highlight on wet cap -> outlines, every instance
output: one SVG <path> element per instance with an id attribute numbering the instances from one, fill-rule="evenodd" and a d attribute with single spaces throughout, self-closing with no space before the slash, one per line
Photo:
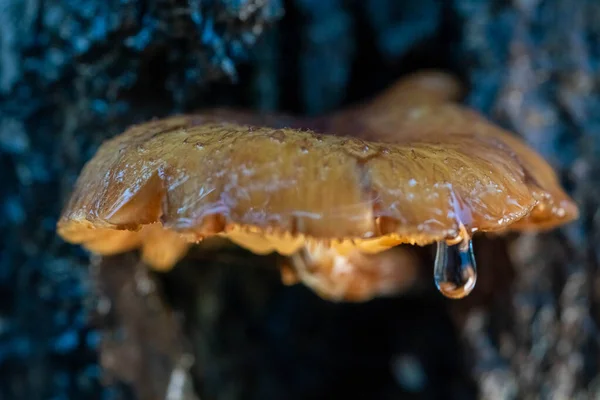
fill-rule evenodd
<path id="1" fill-rule="evenodd" d="M 201 114 L 176 116 L 141 124 L 104 143 L 82 171 L 73 194 L 58 224 L 58 234 L 70 243 L 78 243 L 99 254 L 112 254 L 139 248 L 147 263 L 159 269 L 169 269 L 184 255 L 190 245 L 211 236 L 223 236 L 257 254 L 278 253 L 289 257 L 293 275 L 327 298 L 362 300 L 406 286 L 415 272 L 370 275 L 379 277 L 367 288 L 331 284 L 341 272 L 355 277 L 388 264 L 380 254 L 400 244 L 438 244 L 435 273 L 437 287 L 448 297 L 461 298 L 475 286 L 476 272 L 471 238 L 474 233 L 549 229 L 577 218 L 578 209 L 562 189 L 552 168 L 521 140 L 454 101 L 461 89 L 454 79 L 440 72 L 427 72 L 409 76 L 369 103 L 324 117 L 303 119 L 281 116 L 264 116 L 218 110 Z M 452 262 L 447 246 L 458 249 L 458 262 Z M 414 269 L 417 261 L 404 261 Z"/>

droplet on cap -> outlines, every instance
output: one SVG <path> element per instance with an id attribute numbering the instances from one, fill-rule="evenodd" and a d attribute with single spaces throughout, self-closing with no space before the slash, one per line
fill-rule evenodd
<path id="1" fill-rule="evenodd" d="M 434 277 L 435 283 L 438 289 L 444 296 L 454 299 L 459 299 L 465 297 L 474 289 L 477 279 L 476 264 L 472 244 L 472 240 L 468 237 L 458 244 L 450 247 L 443 241 L 437 243 L 437 247 L 434 270 Z"/>

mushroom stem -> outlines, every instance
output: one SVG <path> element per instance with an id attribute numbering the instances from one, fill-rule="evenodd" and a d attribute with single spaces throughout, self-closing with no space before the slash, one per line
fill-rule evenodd
<path id="1" fill-rule="evenodd" d="M 306 247 L 291 255 L 290 260 L 293 267 L 293 271 L 281 269 L 283 283 L 300 281 L 312 289 L 320 296 L 328 300 L 337 301 L 365 301 L 375 297 L 396 294 L 408 289 L 415 282 L 417 275 L 417 263 L 407 248 L 400 247 L 374 254 L 367 254 L 356 248 L 342 253 L 339 249 L 324 243 L 318 243 Z"/>

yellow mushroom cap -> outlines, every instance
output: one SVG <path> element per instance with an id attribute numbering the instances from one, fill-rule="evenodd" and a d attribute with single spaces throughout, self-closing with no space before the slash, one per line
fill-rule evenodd
<path id="1" fill-rule="evenodd" d="M 577 218 L 577 208 L 562 189 L 551 167 L 525 143 L 474 112 L 452 102 L 459 90 L 455 81 L 443 73 L 429 72 L 406 78 L 373 102 L 325 117 L 300 120 L 283 116 L 262 116 L 226 111 L 171 117 L 134 126 L 122 134 L 105 142 L 81 173 L 72 196 L 58 224 L 58 234 L 70 243 L 78 243 L 99 254 L 112 254 L 140 247 L 145 260 L 157 268 L 168 268 L 184 255 L 190 244 L 212 235 L 224 236 L 260 255 L 274 251 L 286 255 L 324 244 L 345 256 L 354 251 L 375 254 L 404 242 L 421 245 L 457 238 L 463 233 L 549 228 Z"/>

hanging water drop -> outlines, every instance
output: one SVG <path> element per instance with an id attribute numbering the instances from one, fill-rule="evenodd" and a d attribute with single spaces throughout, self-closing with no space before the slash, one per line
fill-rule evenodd
<path id="1" fill-rule="evenodd" d="M 467 238 L 457 245 L 449 248 L 447 244 L 442 241 L 438 242 L 434 270 L 434 277 L 435 283 L 438 289 L 444 296 L 454 299 L 459 299 L 465 297 L 472 291 L 475 286 L 477 277 L 476 270 L 476 266 L 471 239 Z M 456 257 L 456 248 L 458 251 L 458 257 Z"/>

